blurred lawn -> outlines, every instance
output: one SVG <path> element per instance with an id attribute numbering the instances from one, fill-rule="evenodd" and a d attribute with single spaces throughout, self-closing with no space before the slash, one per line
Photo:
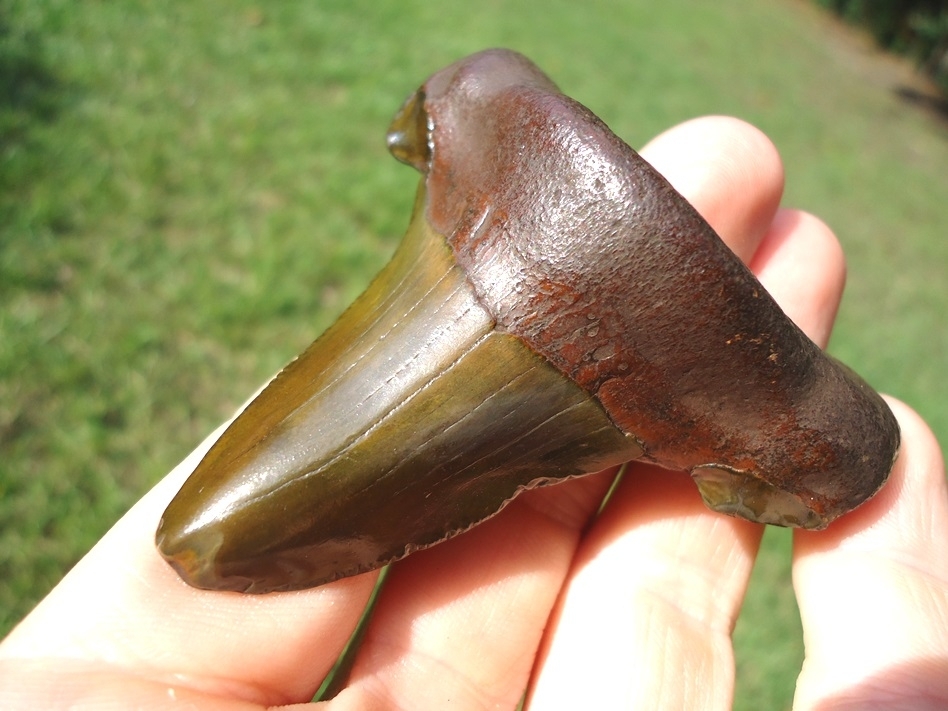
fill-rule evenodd
<path id="1" fill-rule="evenodd" d="M 25 614 L 131 503 L 234 409 L 255 387 L 313 339 L 362 288 L 392 250 L 407 222 L 416 177 L 384 151 L 384 127 L 405 96 L 433 70 L 486 46 L 511 46 L 534 58 L 566 91 L 588 105 L 634 147 L 675 122 L 706 113 L 733 113 L 758 125 L 774 139 L 787 161 L 787 203 L 819 213 L 836 229 L 849 255 L 851 280 L 831 349 L 881 389 L 910 401 L 947 441 L 948 405 L 941 377 L 948 350 L 944 313 L 948 300 L 948 143 L 945 125 L 899 102 L 892 79 L 838 44 L 835 28 L 820 12 L 795 0 L 692 2 L 530 0 L 432 3 L 414 0 L 299 3 L 0 0 L 0 635 Z M 738 708 L 787 708 L 803 650 L 789 582 L 789 535 L 769 533 L 737 634 L 739 672 Z"/>

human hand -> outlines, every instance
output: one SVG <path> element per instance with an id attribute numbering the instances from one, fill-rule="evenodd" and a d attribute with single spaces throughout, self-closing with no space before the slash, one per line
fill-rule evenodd
<path id="1" fill-rule="evenodd" d="M 328 706 L 361 709 L 515 708 L 529 686 L 529 709 L 586 708 L 729 709 L 734 675 L 730 637 L 763 528 L 709 512 L 687 476 L 634 463 L 601 515 L 590 523 L 614 471 L 523 494 L 494 518 L 466 534 L 394 564 L 346 687 Z M 377 577 L 373 572 L 305 591 L 259 596 L 201 591 L 187 587 L 156 553 L 153 536 L 161 511 L 210 445 L 211 437 L 129 512 L 0 646 L 0 709 L 58 709 L 82 702 L 103 707 L 249 709 L 308 702 L 355 627 Z M 888 485 L 876 498 L 822 532 L 796 533 L 793 573 L 807 645 L 795 709 L 948 707 L 948 499 L 940 450 L 925 426 L 905 405 L 892 403 L 903 429 L 902 452 Z M 817 342 L 825 346 L 842 291 L 844 263 L 836 240 L 822 223 L 803 213 L 778 209 L 783 183 L 782 167 L 773 147 L 759 132 L 733 119 L 707 118 L 680 125 L 651 142 L 642 153 L 693 203 L 737 254 L 747 261 L 787 313 Z"/>

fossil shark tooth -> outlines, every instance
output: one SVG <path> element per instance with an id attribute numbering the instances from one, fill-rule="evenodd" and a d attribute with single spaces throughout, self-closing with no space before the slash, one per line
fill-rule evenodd
<path id="1" fill-rule="evenodd" d="M 220 437 L 167 508 L 155 536 L 160 553 L 194 587 L 260 593 L 309 587 L 372 569 L 449 538 L 494 514 L 518 492 L 637 458 L 691 473 L 709 507 L 764 523 L 820 529 L 872 496 L 886 480 L 899 446 L 899 427 L 883 400 L 859 377 L 820 350 L 789 320 L 750 272 L 688 203 L 650 166 L 583 106 L 568 98 L 528 59 L 507 50 L 489 50 L 455 63 L 430 77 L 398 112 L 387 136 L 392 155 L 423 173 L 408 233 L 391 261 L 339 320 L 276 377 Z"/>

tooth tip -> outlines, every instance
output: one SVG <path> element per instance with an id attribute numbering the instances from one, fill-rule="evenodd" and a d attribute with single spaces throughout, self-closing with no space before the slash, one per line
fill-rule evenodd
<path id="1" fill-rule="evenodd" d="M 162 519 L 155 537 L 156 546 L 159 552 L 184 581 L 195 587 L 206 589 L 221 589 L 223 583 L 216 572 L 216 553 L 221 544 L 221 536 L 204 529 L 190 531 L 179 526 L 170 526 Z"/>

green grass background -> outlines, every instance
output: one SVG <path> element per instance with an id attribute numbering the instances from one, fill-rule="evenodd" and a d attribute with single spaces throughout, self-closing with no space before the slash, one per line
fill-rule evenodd
<path id="1" fill-rule="evenodd" d="M 467 53 L 489 46 L 510 46 L 528 55 L 635 147 L 672 123 L 709 112 L 738 115 L 766 130 L 783 153 L 788 175 L 786 203 L 818 213 L 835 228 L 850 257 L 849 287 L 831 349 L 877 386 L 914 404 L 946 442 L 948 413 L 942 376 L 948 351 L 944 314 L 948 299 L 948 134 L 943 123 L 901 102 L 888 83 L 839 46 L 838 28 L 820 11 L 798 0 L 520 1 L 325 0 L 312 2 L 0 0 L 0 635 L 16 622 L 135 500 L 271 374 L 321 332 L 387 259 L 408 220 L 416 175 L 387 156 L 384 129 L 403 98 L 431 72 Z M 789 582 L 790 537 L 770 532 L 735 636 L 738 653 L 738 709 L 787 708 L 802 654 L 802 640 Z"/>

